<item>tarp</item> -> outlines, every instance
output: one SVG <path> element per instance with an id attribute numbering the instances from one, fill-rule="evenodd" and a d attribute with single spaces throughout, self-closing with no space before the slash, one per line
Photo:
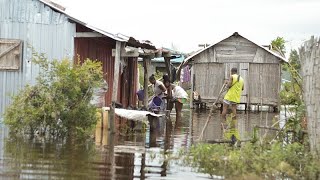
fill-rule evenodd
<path id="1" fill-rule="evenodd" d="M 130 110 L 118 108 L 115 108 L 115 114 L 121 117 L 132 120 L 144 122 L 144 123 L 148 124 L 147 117 L 147 116 L 151 116 L 158 117 L 165 116 L 162 114 L 156 114 L 148 111 L 134 110 Z"/>

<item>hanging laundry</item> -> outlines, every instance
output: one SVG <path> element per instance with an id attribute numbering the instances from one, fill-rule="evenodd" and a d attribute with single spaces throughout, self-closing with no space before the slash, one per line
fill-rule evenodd
<path id="1" fill-rule="evenodd" d="M 188 64 L 187 66 L 185 66 L 182 70 L 181 75 L 182 77 L 179 78 L 183 81 L 181 82 L 190 82 L 191 79 L 190 74 L 190 69 Z"/>

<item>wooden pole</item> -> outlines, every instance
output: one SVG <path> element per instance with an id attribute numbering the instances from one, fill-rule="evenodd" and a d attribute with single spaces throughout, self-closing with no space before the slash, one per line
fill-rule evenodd
<path id="1" fill-rule="evenodd" d="M 164 57 L 166 69 L 166 71 L 169 77 L 171 83 L 172 76 L 171 78 L 171 66 L 170 62 L 171 58 L 169 57 Z"/>
<path id="2" fill-rule="evenodd" d="M 234 143 L 234 141 L 228 140 L 207 140 L 204 142 L 211 144 L 216 144 L 229 143 L 232 144 L 230 143 Z M 243 140 L 237 140 L 237 142 L 248 142 L 253 140 L 251 139 L 247 139 Z"/>
<path id="3" fill-rule="evenodd" d="M 210 109 L 209 116 L 208 114 L 207 120 L 202 130 L 200 135 L 199 136 L 199 141 L 202 141 L 203 136 L 204 132 L 206 129 L 213 113 L 213 112 L 217 107 L 216 105 L 219 100 L 220 97 L 226 86 L 226 84 L 223 84 L 223 85 L 217 97 L 217 98 Z"/>
<path id="4" fill-rule="evenodd" d="M 148 105 L 148 90 L 149 74 L 149 69 L 150 59 L 149 57 L 145 57 L 143 58 L 144 74 L 144 99 L 143 104 L 146 109 Z"/>
<path id="5" fill-rule="evenodd" d="M 116 179 L 116 171 L 115 164 L 116 166 L 115 159 L 115 154 L 114 150 L 115 144 L 115 134 L 110 133 L 109 135 L 108 144 L 108 154 L 110 155 L 106 156 L 106 163 L 109 164 L 110 164 L 110 168 L 109 175 L 110 179 Z"/>
<path id="6" fill-rule="evenodd" d="M 117 41 L 116 42 L 116 50 L 114 66 L 114 77 L 113 84 L 112 97 L 111 102 L 112 100 L 110 111 L 109 125 L 111 133 L 114 133 L 115 131 L 115 102 L 117 101 L 118 89 L 119 71 L 120 67 L 120 63 L 121 47 L 121 42 Z"/>
<path id="7" fill-rule="evenodd" d="M 193 109 L 194 108 L 193 106 L 194 94 L 193 96 L 194 92 L 194 88 L 195 78 L 194 71 L 194 67 L 191 67 L 191 86 L 190 101 L 190 108 Z"/>
<path id="8" fill-rule="evenodd" d="M 166 117 L 166 124 L 165 135 L 164 152 L 163 156 L 164 160 L 162 165 L 161 166 L 162 171 L 161 169 L 160 175 L 163 177 L 163 176 L 167 176 L 167 172 L 168 162 L 169 161 L 165 160 L 167 156 L 169 153 L 171 143 L 172 131 L 172 123 L 170 117 L 170 111 L 165 111 Z"/>
<path id="9" fill-rule="evenodd" d="M 165 61 L 166 71 L 170 81 L 171 83 L 171 68 L 170 61 L 170 57 L 164 57 Z M 167 105 L 166 109 L 169 110 L 170 110 L 172 106 L 171 104 L 173 103 L 170 103 L 170 99 L 167 99 Z M 167 96 L 170 97 L 172 96 L 172 93 L 169 89 L 167 92 Z"/>

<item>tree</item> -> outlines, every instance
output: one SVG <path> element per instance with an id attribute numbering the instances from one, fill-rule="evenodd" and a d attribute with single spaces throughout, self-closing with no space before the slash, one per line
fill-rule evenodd
<path id="1" fill-rule="evenodd" d="M 285 57 L 286 50 L 285 49 L 285 44 L 286 42 L 283 37 L 277 37 L 276 39 L 271 41 L 271 45 L 272 49 L 280 53 L 281 55 L 281 56 Z"/>
<path id="2" fill-rule="evenodd" d="M 291 50 L 289 57 L 288 63 L 283 63 L 282 68 L 289 76 L 290 82 L 287 82 L 283 84 L 283 88 L 280 94 L 281 99 L 281 103 L 285 105 L 292 105 L 303 102 L 302 101 L 302 80 L 300 75 L 301 65 L 299 60 L 299 56 L 296 50 Z"/>
<path id="3" fill-rule="evenodd" d="M 101 63 L 87 59 L 82 65 L 78 64 L 73 64 L 72 60 L 66 59 L 49 61 L 43 54 L 39 55 L 35 53 L 33 55 L 33 62 L 39 65 L 41 70 L 37 79 L 37 83 L 33 86 L 28 85 L 15 96 L 11 105 L 6 109 L 4 122 L 9 126 L 11 131 L 25 134 L 29 132 L 32 136 L 36 130 L 43 134 L 49 134 L 55 137 L 69 135 L 71 136 L 83 134 L 86 132 L 90 132 L 92 127 L 96 124 L 96 108 L 89 102 L 92 98 L 94 88 L 102 85 L 102 70 Z"/>
<path id="4" fill-rule="evenodd" d="M 291 50 L 289 57 L 289 62 L 294 69 L 298 72 L 300 72 L 301 68 L 301 65 L 298 52 L 296 51 L 298 50 Z"/>
<path id="5" fill-rule="evenodd" d="M 302 79 L 299 73 L 301 67 L 298 54 L 296 50 L 291 50 L 288 62 L 282 64 L 283 75 L 286 76 L 289 81 L 282 84 L 282 88 L 280 92 L 280 100 L 282 105 L 293 105 L 289 110 L 295 115 L 290 117 L 287 122 L 286 127 L 287 130 L 296 132 L 292 137 L 293 141 L 303 141 L 303 136 L 299 136 L 303 130 L 302 123 L 305 117 L 305 107 L 302 98 Z M 273 50 L 279 52 L 281 56 L 285 57 L 285 44 L 286 42 L 283 37 L 278 37 L 274 40 L 272 40 L 271 45 Z"/>

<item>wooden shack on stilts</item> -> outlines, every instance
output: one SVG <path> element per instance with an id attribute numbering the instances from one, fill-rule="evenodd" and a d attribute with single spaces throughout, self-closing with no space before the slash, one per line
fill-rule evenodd
<path id="1" fill-rule="evenodd" d="M 240 104 L 245 105 L 245 109 L 250 108 L 251 105 L 255 105 L 259 107 L 266 106 L 273 107 L 275 111 L 278 109 L 280 101 L 279 96 L 281 81 L 281 62 L 287 62 L 286 59 L 269 49 L 259 45 L 235 32 L 235 33 L 219 42 L 211 45 L 201 50 L 186 58 L 179 68 L 179 70 L 187 65 L 191 65 L 191 88 L 192 94 L 196 91 L 201 97 L 201 103 L 210 103 L 216 100 L 223 82 L 230 77 L 230 72 L 231 68 L 235 67 L 238 69 L 238 73 L 244 80 L 245 84 L 245 88 L 241 98 Z M 190 106 L 194 107 L 193 97 L 191 99 Z"/>

